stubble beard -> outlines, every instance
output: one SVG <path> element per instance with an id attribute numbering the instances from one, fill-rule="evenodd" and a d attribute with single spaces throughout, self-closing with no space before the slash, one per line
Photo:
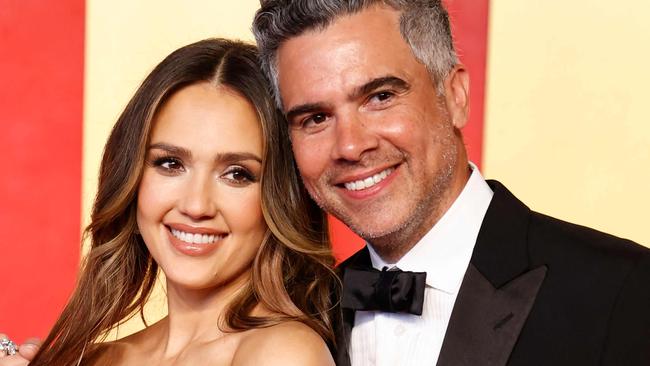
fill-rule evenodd
<path id="1" fill-rule="evenodd" d="M 449 204 L 449 197 L 452 183 L 458 162 L 457 147 L 457 142 L 454 137 L 452 129 L 437 142 L 443 146 L 442 155 L 432 184 L 420 200 L 407 210 L 407 215 L 396 225 L 387 230 L 374 232 L 353 230 L 372 245 L 382 258 L 395 262 L 410 250 L 439 220 L 446 211 Z"/>

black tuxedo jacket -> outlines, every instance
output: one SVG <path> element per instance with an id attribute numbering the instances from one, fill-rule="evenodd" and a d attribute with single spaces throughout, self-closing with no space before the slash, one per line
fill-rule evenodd
<path id="1" fill-rule="evenodd" d="M 632 242 L 533 212 L 496 181 L 488 181 L 494 195 L 482 224 L 471 260 L 454 307 L 437 364 L 454 366 L 469 365 L 618 365 L 650 365 L 650 250 Z M 343 309 L 341 325 L 337 327 L 337 365 L 349 365 L 348 345 L 355 312 Z M 340 269 L 371 266 L 368 252 L 365 248 L 340 265 Z"/>

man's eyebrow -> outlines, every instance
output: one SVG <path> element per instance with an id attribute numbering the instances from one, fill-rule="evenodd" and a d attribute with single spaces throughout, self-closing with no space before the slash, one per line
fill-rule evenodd
<path id="1" fill-rule="evenodd" d="M 383 87 L 390 87 L 402 91 L 408 90 L 410 88 L 410 84 L 400 78 L 393 76 L 386 76 L 373 79 L 358 87 L 357 86 L 347 98 L 352 100 L 361 97 Z M 331 109 L 329 105 L 322 103 L 307 103 L 305 104 L 299 105 L 292 108 L 286 113 L 286 119 L 290 122 L 297 116 L 324 110 Z"/>
<path id="2" fill-rule="evenodd" d="M 307 103 L 305 104 L 299 105 L 292 108 L 286 113 L 286 117 L 287 121 L 291 122 L 293 118 L 300 115 L 312 113 L 316 111 L 321 111 L 328 108 L 326 104 L 320 103 Z"/>
<path id="3" fill-rule="evenodd" d="M 404 91 L 410 89 L 410 84 L 400 78 L 393 76 L 386 76 L 373 79 L 366 83 L 354 89 L 352 93 L 349 95 L 349 99 L 356 99 L 364 96 L 378 89 L 385 87 L 390 87 L 398 90 L 399 91 Z"/>

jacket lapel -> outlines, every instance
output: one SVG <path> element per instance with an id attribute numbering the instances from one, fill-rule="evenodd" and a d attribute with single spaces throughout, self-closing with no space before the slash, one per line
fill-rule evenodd
<path id="1" fill-rule="evenodd" d="M 470 265 L 466 274 L 452 314 L 439 359 L 437 364 L 458 366 L 467 365 L 484 365 L 488 366 L 505 365 L 533 304 L 546 272 L 546 266 L 539 267 L 522 275 L 497 290 L 474 266 Z"/>
<path id="2" fill-rule="evenodd" d="M 354 310 L 342 309 L 342 320 L 341 326 L 336 329 L 336 334 L 335 334 L 337 345 L 335 360 L 337 366 L 350 366 L 351 364 L 349 352 L 349 347 L 352 328 L 354 324 Z"/>
<path id="3" fill-rule="evenodd" d="M 349 353 L 349 349 L 352 327 L 354 326 L 355 312 L 349 309 L 341 309 L 342 318 L 339 326 L 337 326 L 335 330 L 336 344 L 336 355 L 335 360 L 337 366 L 350 366 L 351 364 Z M 344 279 L 344 271 L 348 268 L 365 269 L 372 268 L 372 264 L 367 246 L 363 248 L 348 259 L 339 265 L 339 277 Z"/>
<path id="4" fill-rule="evenodd" d="M 461 286 L 447 330 L 438 362 L 438 366 L 451 365 L 502 365 L 506 364 L 533 305 L 546 274 L 546 265 L 530 269 L 527 252 L 527 238 L 530 210 L 510 193 L 506 188 L 496 181 L 487 181 L 495 192 L 481 227 L 469 267 Z"/>

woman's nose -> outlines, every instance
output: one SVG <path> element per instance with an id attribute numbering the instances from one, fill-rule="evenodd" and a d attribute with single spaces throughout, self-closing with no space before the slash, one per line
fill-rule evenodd
<path id="1" fill-rule="evenodd" d="M 179 209 L 185 215 L 196 221 L 213 218 L 217 213 L 217 207 L 215 199 L 215 182 L 208 176 L 204 176 L 201 174 L 197 174 L 190 177 L 188 184 L 183 187 L 182 197 Z"/>

